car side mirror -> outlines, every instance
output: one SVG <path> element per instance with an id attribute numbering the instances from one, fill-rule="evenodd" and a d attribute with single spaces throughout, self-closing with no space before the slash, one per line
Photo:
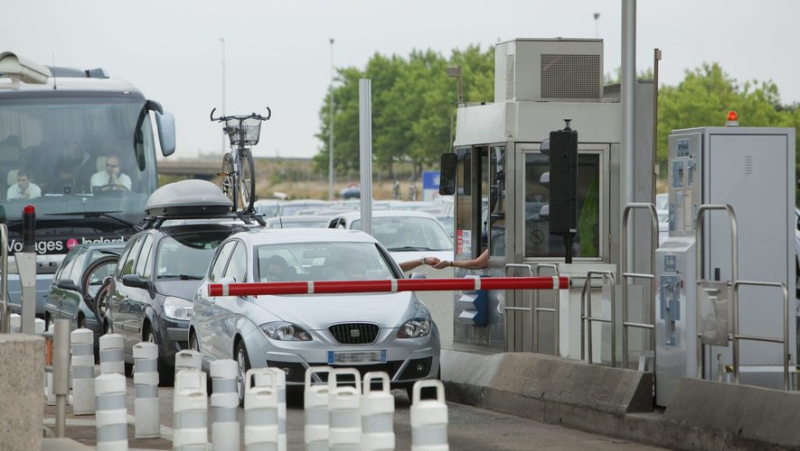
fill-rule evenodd
<path id="1" fill-rule="evenodd" d="M 143 279 L 137 274 L 127 274 L 122 277 L 122 282 L 124 286 L 149 290 L 151 285 L 149 280 Z"/>
<path id="2" fill-rule="evenodd" d="M 56 284 L 57 287 L 61 289 L 66 290 L 74 291 L 80 293 L 81 293 L 81 289 L 71 280 L 69 279 L 62 279 L 64 280 L 59 280 Z"/>
<path id="3" fill-rule="evenodd" d="M 426 279 L 426 275 L 421 273 L 413 272 L 412 272 L 409 277 L 411 279 Z"/>

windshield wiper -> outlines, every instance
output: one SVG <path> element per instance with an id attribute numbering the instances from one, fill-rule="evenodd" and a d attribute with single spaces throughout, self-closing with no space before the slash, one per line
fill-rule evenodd
<path id="1" fill-rule="evenodd" d="M 108 212 L 104 211 L 86 211 L 84 212 L 71 212 L 53 213 L 43 215 L 45 216 L 82 216 L 87 219 L 92 218 L 97 218 L 102 217 L 109 218 L 118 222 L 125 225 L 138 230 L 139 226 L 116 216 L 111 215 L 110 213 L 121 213 L 121 211 L 112 211 Z"/>
<path id="2" fill-rule="evenodd" d="M 413 251 L 431 251 L 431 249 L 427 247 L 402 246 L 404 247 L 398 247 L 388 248 L 387 250 L 391 252 Z"/>
<path id="3" fill-rule="evenodd" d="M 160 275 L 159 274 L 158 279 L 170 279 L 191 280 L 202 280 L 203 278 L 202 276 L 198 276 L 181 274 L 167 274 L 165 275 Z"/>

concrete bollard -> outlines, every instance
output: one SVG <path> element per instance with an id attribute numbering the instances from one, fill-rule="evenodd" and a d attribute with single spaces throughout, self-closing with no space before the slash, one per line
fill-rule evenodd
<path id="1" fill-rule="evenodd" d="M 445 402 L 444 387 L 440 380 L 423 380 L 415 382 L 413 389 L 412 404 L 410 408 L 410 419 L 412 430 L 412 451 L 449 451 L 447 432 L 448 420 L 448 409 Z M 436 399 L 428 400 L 420 400 L 421 389 L 427 387 L 436 387 Z"/>
<path id="2" fill-rule="evenodd" d="M 362 450 L 374 451 L 395 450 L 395 435 L 393 429 L 393 418 L 395 410 L 395 397 L 390 393 L 391 387 L 389 375 L 385 372 L 369 372 L 364 376 L 363 387 L 363 395 L 361 401 L 361 417 L 362 433 L 361 438 Z M 371 387 L 373 380 L 379 379 L 383 382 L 382 389 L 378 391 L 372 391 Z"/>
<path id="3" fill-rule="evenodd" d="M 236 417 L 239 404 L 237 385 L 238 367 L 235 360 L 216 360 L 210 364 L 210 374 L 212 381 L 212 394 L 210 398 L 213 419 L 212 424 L 212 449 L 217 450 L 229 449 L 234 450 L 240 449 L 240 427 Z"/>
<path id="4" fill-rule="evenodd" d="M 124 451 L 128 449 L 127 417 L 126 400 L 126 380 L 124 376 L 116 373 L 101 374 L 95 379 L 97 451 Z"/>
<path id="5" fill-rule="evenodd" d="M 135 423 L 135 438 L 160 438 L 160 418 L 158 392 L 159 377 L 157 365 L 158 347 L 155 343 L 141 342 L 133 346 L 134 370 L 133 378 L 136 394 L 134 407 Z"/>
<path id="6" fill-rule="evenodd" d="M 110 374 L 114 373 L 118 374 L 125 375 L 125 369 L 123 357 L 123 337 L 118 334 L 107 334 L 101 336 L 99 340 L 100 356 L 100 366 L 101 374 Z"/>
<path id="7" fill-rule="evenodd" d="M 245 385 L 245 421 L 244 434 L 245 448 L 250 451 L 261 450 L 277 451 L 279 447 L 279 413 L 278 382 L 276 372 L 269 368 L 247 370 Z"/>
<path id="8" fill-rule="evenodd" d="M 56 438 L 62 438 L 65 436 L 66 414 L 66 408 L 69 391 L 69 357 L 70 343 L 69 320 L 63 319 L 57 319 L 54 323 L 54 342 L 53 365 L 53 389 L 56 399 Z"/>
<path id="9" fill-rule="evenodd" d="M 313 376 L 316 374 L 329 374 L 332 369 L 331 367 L 324 366 L 322 367 L 311 367 L 306 370 L 305 377 L 304 408 L 304 412 L 305 424 L 304 429 L 305 451 L 327 451 L 329 446 L 328 441 L 329 437 L 328 430 L 328 398 L 328 382 L 313 384 Z"/>
<path id="10" fill-rule="evenodd" d="M 208 445 L 207 422 L 207 386 L 206 375 L 202 371 L 186 369 L 177 373 L 174 386 L 173 450 L 206 450 Z"/>
<path id="11" fill-rule="evenodd" d="M 187 369 L 202 371 L 202 358 L 201 354 L 193 350 L 182 350 L 175 354 L 175 374 L 177 375 L 179 371 Z"/>
<path id="12" fill-rule="evenodd" d="M 329 392 L 329 445 L 331 450 L 351 450 L 355 451 L 361 449 L 361 414 L 360 409 L 361 387 L 361 379 L 360 374 L 355 368 L 344 368 L 340 369 L 333 369 L 328 376 Z M 355 380 L 355 387 L 338 385 L 340 377 L 344 375 L 352 375 Z"/>
<path id="13" fill-rule="evenodd" d="M 72 360 L 71 359 L 72 377 L 72 397 L 73 413 L 76 415 L 93 415 L 95 412 L 95 385 L 93 339 L 93 331 L 82 327 L 71 332 L 70 336 Z"/>

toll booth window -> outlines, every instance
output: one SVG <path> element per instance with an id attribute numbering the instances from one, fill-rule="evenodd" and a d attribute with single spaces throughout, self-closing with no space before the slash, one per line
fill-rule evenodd
<path id="1" fill-rule="evenodd" d="M 564 257 L 564 244 L 561 236 L 550 235 L 548 222 L 549 212 L 549 157 L 539 153 L 527 153 L 525 157 L 525 206 L 524 211 L 525 231 L 524 235 L 525 257 Z M 600 258 L 600 191 L 600 155 L 587 153 L 578 156 L 578 210 L 577 214 L 578 226 L 573 248 L 573 257 L 584 258 Z"/>
<path id="2" fill-rule="evenodd" d="M 456 149 L 457 158 L 456 183 L 456 197 L 457 203 L 455 223 L 456 237 L 456 246 L 455 254 L 464 258 L 472 258 L 472 233 L 473 227 L 471 174 L 472 170 L 472 149 L 468 148 Z"/>
<path id="3" fill-rule="evenodd" d="M 489 149 L 488 168 L 488 182 L 489 188 L 486 192 L 488 196 L 488 204 L 485 209 L 486 213 L 486 217 L 482 224 L 489 223 L 489 233 L 485 234 L 489 239 L 490 256 L 506 256 L 505 246 L 506 224 L 505 220 L 506 204 L 505 174 L 504 170 L 505 166 L 505 146 L 496 146 Z M 485 244 L 480 251 L 482 252 L 485 248 Z"/>

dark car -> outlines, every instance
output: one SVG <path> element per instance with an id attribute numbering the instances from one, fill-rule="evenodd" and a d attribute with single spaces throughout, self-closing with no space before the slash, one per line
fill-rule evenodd
<path id="1" fill-rule="evenodd" d="M 130 239 L 120 257 L 113 275 L 104 284 L 95 301 L 99 316 L 104 317 L 104 331 L 122 335 L 124 360 L 129 373 L 133 362 L 133 346 L 142 341 L 150 341 L 158 346 L 158 368 L 161 385 L 169 385 L 173 382 L 175 354 L 188 347 L 188 328 L 193 309 L 192 300 L 218 245 L 230 235 L 256 225 L 243 215 L 230 214 L 231 203 L 216 185 L 200 180 L 187 180 L 160 187 L 148 200 L 148 221 L 144 229 Z"/>
<path id="2" fill-rule="evenodd" d="M 48 331 L 55 319 L 67 319 L 71 321 L 71 329 L 85 327 L 93 331 L 95 336 L 94 342 L 97 349 L 99 337 L 103 330 L 93 311 L 84 301 L 84 296 L 93 297 L 99 289 L 104 278 L 112 273 L 117 259 L 108 257 L 118 257 L 124 247 L 124 243 L 88 243 L 74 246 L 65 257 L 56 272 L 46 297 L 45 312 L 45 326 Z M 92 269 L 92 274 L 85 273 L 90 266 L 101 259 L 108 263 Z"/>

